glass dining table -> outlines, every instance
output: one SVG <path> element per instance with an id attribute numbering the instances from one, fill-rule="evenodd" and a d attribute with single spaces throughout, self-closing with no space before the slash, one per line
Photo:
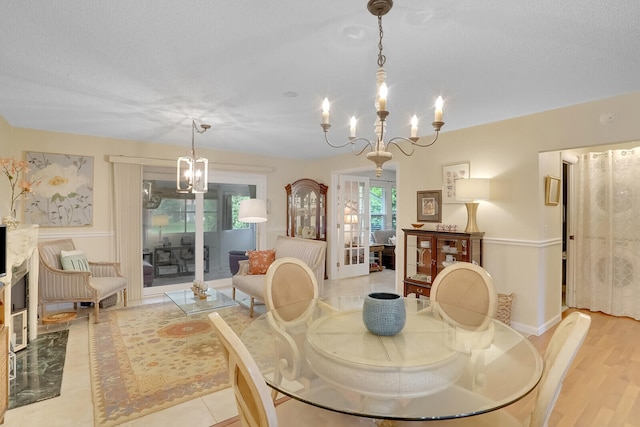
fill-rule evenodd
<path id="1" fill-rule="evenodd" d="M 363 321 L 363 296 L 316 299 L 285 306 L 259 316 L 242 332 L 241 338 L 258 365 L 268 385 L 283 394 L 311 405 L 343 413 L 379 419 L 409 421 L 447 419 L 477 415 L 501 408 L 519 400 L 533 390 L 541 378 L 543 367 L 542 358 L 530 341 L 514 329 L 494 319 L 453 306 L 430 303 L 428 299 L 405 298 L 406 322 L 401 332 L 392 336 L 379 336 L 369 332 Z"/>

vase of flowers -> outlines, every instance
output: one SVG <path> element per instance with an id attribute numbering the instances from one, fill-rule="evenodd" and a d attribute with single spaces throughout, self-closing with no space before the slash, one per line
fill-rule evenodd
<path id="1" fill-rule="evenodd" d="M 16 206 L 17 202 L 20 198 L 33 191 L 33 187 L 37 185 L 39 181 L 28 181 L 25 176 L 29 169 L 27 161 L 18 160 L 10 158 L 0 158 L 0 172 L 8 178 L 10 190 L 10 205 L 9 214 L 2 217 L 2 223 L 6 225 L 10 229 L 15 229 L 19 224 L 17 217 Z"/>

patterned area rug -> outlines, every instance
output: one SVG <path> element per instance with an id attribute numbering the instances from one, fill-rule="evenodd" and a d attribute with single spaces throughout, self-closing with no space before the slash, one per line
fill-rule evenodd
<path id="1" fill-rule="evenodd" d="M 90 318 L 90 358 L 95 422 L 96 426 L 114 426 L 225 388 L 230 385 L 220 344 L 214 334 L 206 315 L 190 316 L 188 320 L 173 303 L 162 303 L 143 306 L 100 312 L 101 323 L 95 324 Z M 217 310 L 238 335 L 251 321 L 246 308 L 235 306 Z"/>

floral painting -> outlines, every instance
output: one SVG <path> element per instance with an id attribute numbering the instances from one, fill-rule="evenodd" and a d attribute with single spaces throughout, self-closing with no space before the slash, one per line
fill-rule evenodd
<path id="1" fill-rule="evenodd" d="M 27 201 L 25 208 L 25 219 L 27 223 L 38 224 L 42 226 L 59 227 L 82 226 L 92 225 L 93 209 L 93 174 L 94 162 L 93 157 L 72 155 L 31 152 L 27 152 L 26 160 L 29 165 L 29 179 L 39 181 L 39 185 L 33 189 L 32 195 Z"/>

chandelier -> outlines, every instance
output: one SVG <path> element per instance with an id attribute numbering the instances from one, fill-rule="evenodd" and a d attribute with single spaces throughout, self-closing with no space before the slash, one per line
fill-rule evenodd
<path id="1" fill-rule="evenodd" d="M 393 0 L 369 0 L 367 7 L 370 13 L 378 17 L 379 36 L 377 65 L 378 63 L 378 70 L 376 74 L 378 94 L 375 104 L 377 115 L 375 126 L 376 141 L 356 136 L 356 118 L 352 117 L 350 121 L 350 128 L 348 141 L 343 144 L 333 144 L 328 137 L 328 132 L 331 126 L 329 119 L 330 102 L 326 97 L 322 102 L 322 121 L 321 126 L 324 130 L 325 140 L 332 147 L 339 148 L 351 145 L 354 154 L 359 155 L 363 153 L 368 149 L 367 158 L 376 164 L 376 176 L 381 177 L 383 164 L 393 158 L 392 153 L 386 150 L 394 144 L 405 156 L 410 156 L 414 153 L 415 147 L 427 147 L 433 145 L 437 140 L 440 129 L 445 124 L 442 120 L 443 110 L 443 101 L 441 95 L 436 99 L 434 120 L 432 124 L 436 135 L 429 143 L 418 143 L 418 119 L 416 115 L 412 117 L 410 123 L 411 129 L 409 138 L 403 137 L 393 137 L 386 144 L 384 140 L 386 129 L 386 119 L 389 113 L 386 109 L 388 90 L 386 83 L 386 73 L 384 69 L 386 58 L 383 54 L 383 37 L 382 16 L 388 13 L 393 5 Z M 407 151 L 399 144 L 403 142 L 410 144 Z M 357 149 L 358 142 L 364 142 L 364 147 Z"/>
<path id="2" fill-rule="evenodd" d="M 192 138 L 190 155 L 179 157 L 177 161 L 177 174 L 176 181 L 178 193 L 206 193 L 208 190 L 208 159 L 196 156 L 195 152 L 194 143 L 195 132 L 202 134 L 211 127 L 209 124 L 202 124 L 198 127 L 193 119 L 192 122 Z"/>

